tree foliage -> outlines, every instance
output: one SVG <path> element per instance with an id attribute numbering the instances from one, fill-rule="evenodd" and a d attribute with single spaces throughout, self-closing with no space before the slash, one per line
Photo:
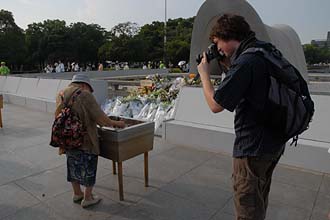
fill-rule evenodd
<path id="1" fill-rule="evenodd" d="M 37 63 L 44 66 L 47 63 L 51 63 L 58 60 L 65 61 L 73 61 L 85 64 L 89 62 L 96 62 L 98 50 L 106 41 L 106 31 L 98 25 L 94 24 L 87 24 L 80 22 L 72 24 L 67 27 L 65 21 L 55 20 L 47 20 L 42 23 L 35 23 L 28 25 L 26 32 L 26 43 L 28 50 L 28 61 L 32 63 Z"/>
<path id="2" fill-rule="evenodd" d="M 321 48 L 311 44 L 307 44 L 303 46 L 303 47 L 305 55 L 306 61 L 309 64 L 328 63 L 330 62 L 330 50 L 328 46 L 326 44 L 326 46 Z"/>
<path id="3" fill-rule="evenodd" d="M 150 24 L 146 24 L 140 27 L 135 23 L 129 22 L 119 24 L 108 31 L 96 24 L 87 24 L 80 22 L 67 25 L 65 21 L 56 19 L 54 20 L 46 20 L 42 22 L 29 24 L 27 29 L 24 31 L 16 25 L 12 13 L 1 9 L 0 14 L 0 58 L 9 63 L 11 67 L 15 66 L 17 70 L 23 63 L 26 69 L 42 69 L 49 63 L 53 63 L 59 60 L 63 62 L 77 62 L 82 65 L 109 60 L 113 61 L 140 62 L 145 62 L 149 61 L 158 62 L 164 59 L 175 64 L 181 60 L 189 60 L 190 44 L 194 18 L 182 19 L 184 18 L 171 19 L 167 22 L 166 33 L 167 43 L 164 51 L 164 22 L 155 21 Z"/>
<path id="4" fill-rule="evenodd" d="M 164 59 L 169 62 L 177 63 L 181 60 L 189 60 L 191 36 L 194 18 L 183 19 L 182 17 L 177 19 L 171 19 L 167 22 L 166 31 L 166 35 L 167 41 L 166 46 L 166 50 L 164 50 L 164 35 L 165 33 L 164 22 L 155 21 L 149 24 L 139 27 L 134 23 L 128 22 L 119 24 L 110 31 L 109 41 L 99 49 L 99 57 L 106 57 L 111 60 L 138 62 L 145 61 L 160 61 Z"/>
<path id="5" fill-rule="evenodd" d="M 59 60 L 63 62 L 77 62 L 82 65 L 91 63 L 102 62 L 107 60 L 125 62 L 148 62 L 146 61 L 158 62 L 165 59 L 167 64 L 169 61 L 175 65 L 182 60 L 189 61 L 191 36 L 193 27 L 194 17 L 185 19 L 183 18 L 169 19 L 166 26 L 166 47 L 164 51 L 164 38 L 165 30 L 164 22 L 155 21 L 150 24 L 146 24 L 140 27 L 135 23 L 130 22 L 120 23 L 108 31 L 96 24 L 87 24 L 79 22 L 67 25 L 65 21 L 59 20 L 46 20 L 42 22 L 29 24 L 25 31 L 18 27 L 11 12 L 4 10 L 0 10 L 0 60 L 6 61 L 14 72 L 22 69 L 23 64 L 26 70 L 33 69 L 37 69 L 41 70 L 48 63 L 53 63 Z M 328 47 L 320 48 L 309 44 L 303 46 L 307 63 L 311 64 L 323 62 L 330 62 L 330 52 Z"/>
<path id="6" fill-rule="evenodd" d="M 17 26 L 14 20 L 12 13 L 8 11 L 4 10 L 0 10 L 0 55 L 1 53 L 0 59 L 7 62 L 13 71 L 14 69 L 13 67 L 19 68 L 25 61 L 25 42 L 24 38 L 25 38 L 23 30 Z"/>

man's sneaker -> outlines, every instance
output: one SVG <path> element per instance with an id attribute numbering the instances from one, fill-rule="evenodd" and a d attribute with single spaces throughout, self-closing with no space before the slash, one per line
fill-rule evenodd
<path id="1" fill-rule="evenodd" d="M 84 197 L 83 195 L 74 195 L 73 198 L 73 202 L 76 203 L 80 203 Z"/>
<path id="2" fill-rule="evenodd" d="M 92 206 L 99 203 L 101 200 L 101 198 L 97 197 L 99 196 L 93 195 L 92 198 L 92 200 L 87 200 L 83 199 L 81 202 L 81 206 L 84 208 L 86 208 L 90 206 Z"/>

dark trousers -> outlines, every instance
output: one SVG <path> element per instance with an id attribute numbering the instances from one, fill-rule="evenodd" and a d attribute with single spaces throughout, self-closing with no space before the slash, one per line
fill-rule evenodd
<path id="1" fill-rule="evenodd" d="M 278 162 L 279 158 L 275 160 L 267 159 L 263 159 L 255 157 L 249 157 L 245 158 L 233 158 L 233 179 L 234 199 L 236 215 L 236 220 L 264 220 L 266 216 L 266 212 L 268 204 L 268 196 L 270 191 L 271 181 L 273 171 L 276 166 Z"/>

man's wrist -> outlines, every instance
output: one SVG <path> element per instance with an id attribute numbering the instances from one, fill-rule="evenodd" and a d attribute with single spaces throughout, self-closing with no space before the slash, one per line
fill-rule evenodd
<path id="1" fill-rule="evenodd" d="M 210 80 L 210 74 L 208 73 L 202 73 L 204 74 L 200 74 L 201 80 L 201 81 L 205 81 Z"/>

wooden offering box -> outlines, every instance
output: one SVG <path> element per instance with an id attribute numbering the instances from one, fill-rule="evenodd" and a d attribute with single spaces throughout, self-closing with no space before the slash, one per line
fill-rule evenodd
<path id="1" fill-rule="evenodd" d="M 123 194 L 122 171 L 122 162 L 129 159 L 141 154 L 144 154 L 145 187 L 149 186 L 148 185 L 148 151 L 151 151 L 153 148 L 154 130 L 154 122 L 149 122 L 138 120 L 121 117 L 113 117 L 109 117 L 113 120 L 123 120 L 126 124 L 125 128 L 121 129 L 111 128 L 108 127 L 98 128 L 99 137 L 100 145 L 100 156 L 109 159 L 113 161 L 113 173 L 116 174 L 116 161 L 118 164 L 118 174 L 119 188 L 120 200 L 124 200 Z"/>

